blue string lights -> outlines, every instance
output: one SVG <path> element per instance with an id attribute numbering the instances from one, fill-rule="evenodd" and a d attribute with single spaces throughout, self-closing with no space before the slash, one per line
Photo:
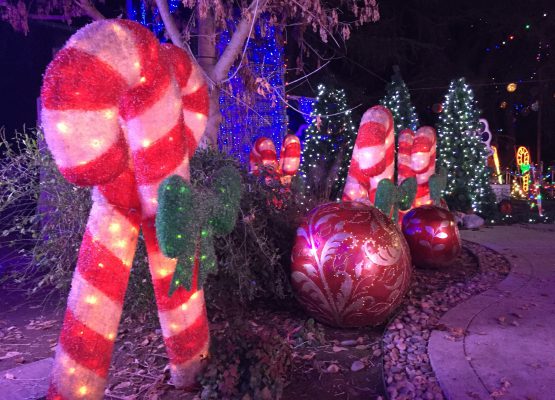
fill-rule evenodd
<path id="1" fill-rule="evenodd" d="M 267 137 L 273 140 L 279 153 L 287 127 L 286 104 L 281 100 L 285 98 L 285 66 L 280 28 L 269 24 L 267 16 L 263 15 L 259 19 L 253 30 L 253 34 L 248 43 L 244 59 L 238 61 L 228 74 L 229 80 L 222 89 L 219 101 L 222 119 L 218 141 L 219 148 L 235 156 L 243 163 L 248 162 L 248 158 L 252 144 L 258 137 Z M 245 75 L 236 70 L 239 68 L 248 68 L 255 79 L 255 84 L 258 88 L 257 92 L 245 97 L 246 87 Z M 235 24 L 231 23 L 231 27 L 222 33 L 218 47 L 220 55 L 224 50 L 231 38 Z"/>
<path id="2" fill-rule="evenodd" d="M 164 25 L 160 16 L 157 6 L 152 9 L 147 7 L 147 5 L 144 0 L 140 0 L 139 2 L 131 0 L 127 0 L 126 3 L 127 14 L 129 19 L 140 23 L 152 31 L 157 36 L 160 41 L 165 42 L 166 40 L 164 36 Z M 168 2 L 170 13 L 174 13 L 178 9 L 180 2 L 179 0 L 168 0 Z M 138 7 L 139 13 L 137 10 Z"/>

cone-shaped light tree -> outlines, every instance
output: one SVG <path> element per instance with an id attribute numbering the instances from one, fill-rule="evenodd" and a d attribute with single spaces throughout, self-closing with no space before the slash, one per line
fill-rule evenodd
<path id="1" fill-rule="evenodd" d="M 379 102 L 391 111 L 393 115 L 395 127 L 396 138 L 401 130 L 408 128 L 415 132 L 419 125 L 418 117 L 415 108 L 411 102 L 410 93 L 405 83 L 402 78 L 398 67 L 394 65 L 394 73 L 392 76 L 391 81 L 387 84 L 385 97 Z"/>
<path id="2" fill-rule="evenodd" d="M 312 113 L 312 121 L 306 132 L 302 150 L 301 174 L 305 181 L 307 194 L 315 194 L 319 197 L 327 197 L 338 200 L 342 193 L 348 171 L 356 134 L 356 129 L 351 116 L 351 111 L 348 106 L 344 89 L 327 88 L 323 85 L 319 85 L 317 98 Z"/>
<path id="3" fill-rule="evenodd" d="M 493 194 L 489 182 L 490 171 L 487 165 L 487 149 L 480 139 L 474 132 L 478 129 L 480 112 L 471 89 L 466 83 L 464 78 L 460 78 L 451 82 L 443 103 L 443 108 L 437 128 L 438 136 L 438 164 L 447 168 L 447 186 L 445 192 L 447 201 L 452 208 L 467 211 L 471 209 L 478 213 L 489 213 L 493 204 Z"/>

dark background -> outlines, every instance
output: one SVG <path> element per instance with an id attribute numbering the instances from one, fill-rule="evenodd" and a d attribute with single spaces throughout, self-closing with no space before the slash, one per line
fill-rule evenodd
<path id="1" fill-rule="evenodd" d="M 532 149 L 532 161 L 536 162 L 536 142 L 539 121 L 542 140 L 542 160 L 547 164 L 555 163 L 555 64 L 550 47 L 555 36 L 555 2 L 551 0 L 513 1 L 490 0 L 486 1 L 381 0 L 379 4 L 381 17 L 379 22 L 366 25 L 355 31 L 344 47 L 338 48 L 330 43 L 322 44 L 310 31 L 304 34 L 313 43 L 321 57 L 334 59 L 326 69 L 312 76 L 309 82 L 294 88 L 289 94 L 314 95 L 313 90 L 320 81 L 346 88 L 351 105 L 360 113 L 377 102 L 384 94 L 385 83 L 390 79 L 393 65 L 398 65 L 409 88 L 422 124 L 434 124 L 439 116 L 432 111 L 433 104 L 442 102 L 450 80 L 464 75 L 473 88 L 484 117 L 489 120 L 495 143 L 499 145 L 505 166 L 513 159 L 514 146 L 525 145 Z M 0 126 L 4 125 L 8 134 L 24 125 L 31 127 L 36 125 L 36 99 L 39 94 L 42 74 L 52 57 L 53 48 L 60 47 L 76 28 L 87 22 L 83 20 L 74 21 L 72 29 L 63 23 L 44 21 L 30 21 L 30 33 L 26 36 L 13 30 L 6 22 L 0 22 L 0 91 L 2 102 L 0 109 Z M 294 40 L 288 40 L 286 52 L 289 66 L 293 64 L 298 51 Z M 517 82 L 517 92 L 508 93 L 505 86 L 510 82 Z M 541 115 L 530 107 L 537 100 L 541 109 Z M 113 1 L 114 16 L 120 13 L 121 6 Z M 317 56 L 313 55 L 307 66 L 315 68 Z M 508 104 L 505 109 L 499 107 L 504 100 Z M 288 80 L 297 78 L 292 73 Z"/>

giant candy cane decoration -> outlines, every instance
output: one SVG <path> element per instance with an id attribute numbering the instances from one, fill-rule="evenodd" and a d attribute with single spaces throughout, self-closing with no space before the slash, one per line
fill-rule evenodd
<path id="1" fill-rule="evenodd" d="M 168 298 L 169 287 L 176 260 L 165 258 L 158 248 L 154 223 L 157 206 L 157 189 L 160 182 L 169 175 L 176 174 L 189 179 L 189 161 L 204 130 L 208 108 L 207 86 L 187 55 L 175 46 L 161 45 L 147 29 L 136 23 L 123 20 L 106 20 L 90 24 L 73 35 L 49 66 L 44 77 L 42 92 L 43 109 L 42 118 L 46 140 L 60 170 L 66 179 L 78 185 L 93 186 L 93 204 L 81 247 L 58 346 L 48 395 L 48 399 L 102 399 L 138 235 L 141 227 L 146 243 L 161 327 L 169 357 L 173 383 L 180 388 L 191 385 L 200 369 L 201 358 L 207 353 L 209 335 L 203 293 L 195 288 L 190 293 L 181 288 Z"/>
<path id="2" fill-rule="evenodd" d="M 416 197 L 414 201 L 414 207 L 431 204 L 429 181 L 430 177 L 435 174 L 436 150 L 436 133 L 434 128 L 427 126 L 423 126 L 418 129 L 415 135 L 413 145 L 411 151 L 411 168 L 416 177 L 418 185 L 417 190 Z"/>
<path id="3" fill-rule="evenodd" d="M 273 168 L 283 183 L 289 183 L 292 176 L 297 173 L 300 163 L 300 159 L 301 147 L 299 138 L 295 135 L 290 134 L 285 136 L 282 145 L 279 162 L 277 159 L 275 145 L 272 139 L 264 137 L 258 138 L 253 145 L 249 158 L 250 170 L 254 175 L 258 175 L 260 170 L 260 166 L 264 166 Z"/>
<path id="4" fill-rule="evenodd" d="M 362 118 L 352 155 L 351 162 L 343 194 L 343 201 L 368 201 L 374 205 L 377 186 L 382 179 L 388 179 L 393 180 L 394 170 L 395 145 L 393 119 L 390 111 L 382 106 L 374 106 L 366 111 Z"/>

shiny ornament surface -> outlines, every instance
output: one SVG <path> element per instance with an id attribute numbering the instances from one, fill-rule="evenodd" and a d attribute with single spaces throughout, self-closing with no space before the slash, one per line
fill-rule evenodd
<path id="1" fill-rule="evenodd" d="M 453 215 L 445 209 L 438 207 L 429 205 L 415 208 L 406 214 L 403 220 L 402 227 L 403 233 L 410 248 L 412 259 L 414 264 L 419 267 L 423 267 L 427 266 L 438 267 L 445 266 L 451 263 L 459 254 L 461 250 L 461 242 L 458 228 Z"/>
<path id="2" fill-rule="evenodd" d="M 308 215 L 297 231 L 296 241 L 292 254 L 292 282 L 298 299 L 309 314 L 321 322 L 340 327 L 355 327 L 381 324 L 400 303 L 409 286 L 412 268 L 408 246 L 400 231 L 394 223 L 376 208 L 362 202 L 325 203 L 313 209 Z"/>

